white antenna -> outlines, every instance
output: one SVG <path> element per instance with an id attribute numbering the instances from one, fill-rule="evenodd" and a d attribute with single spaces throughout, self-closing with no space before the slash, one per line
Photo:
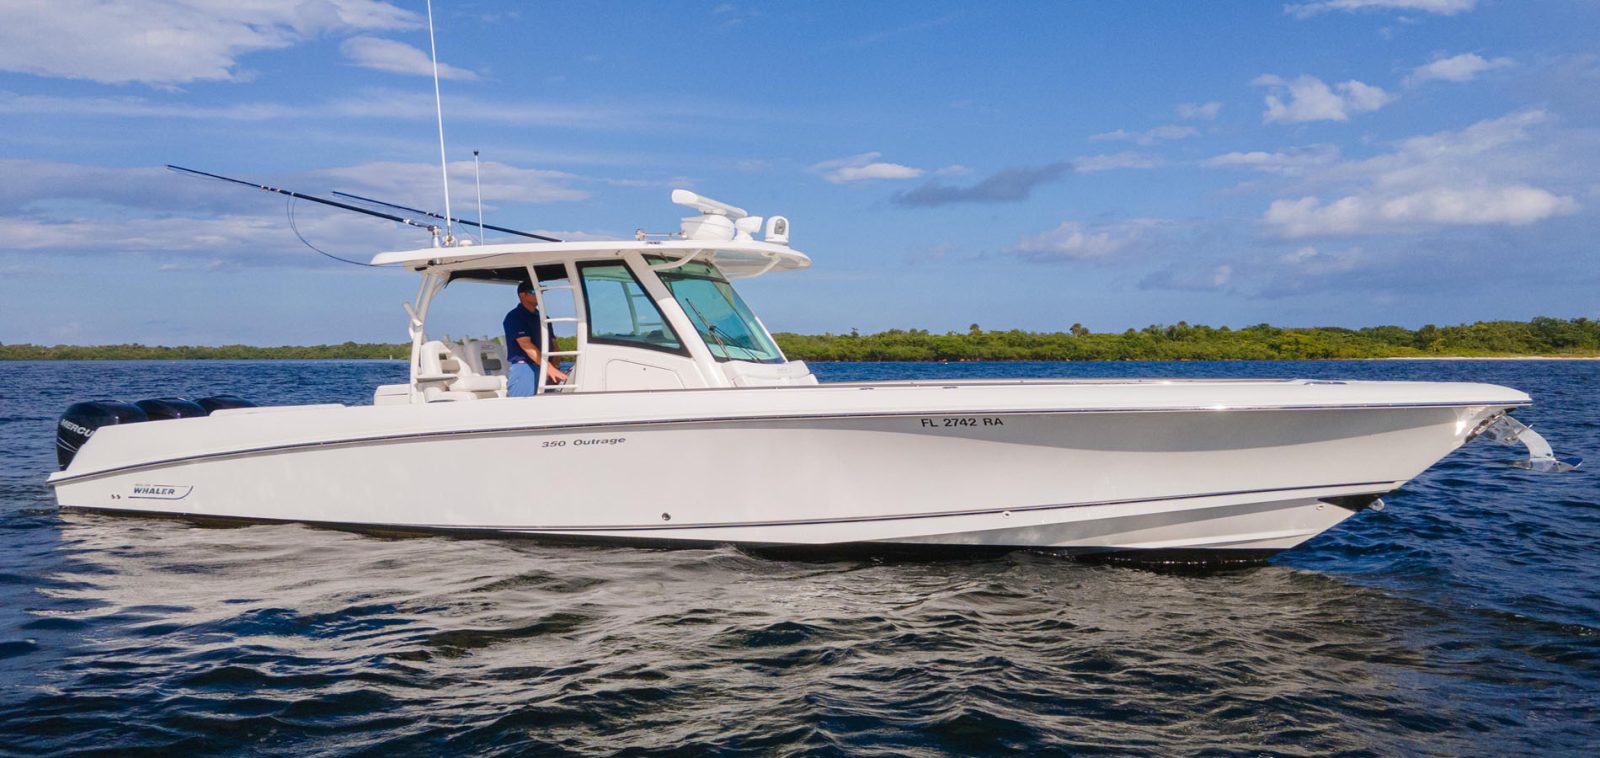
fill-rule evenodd
<path id="1" fill-rule="evenodd" d="M 449 187 L 442 114 L 442 101 L 440 93 L 439 75 L 436 44 L 434 40 L 434 27 L 431 0 L 427 0 L 427 9 L 436 103 L 436 109 L 441 159 L 441 172 L 443 181 L 446 230 L 444 245 L 449 247 L 454 241 L 451 226 L 452 215 L 449 194 Z"/>
<path id="2" fill-rule="evenodd" d="M 481 195 L 481 174 L 479 160 L 479 150 L 473 150 L 475 174 L 475 180 L 477 191 L 477 198 L 479 229 L 479 244 L 484 244 L 483 209 Z"/>

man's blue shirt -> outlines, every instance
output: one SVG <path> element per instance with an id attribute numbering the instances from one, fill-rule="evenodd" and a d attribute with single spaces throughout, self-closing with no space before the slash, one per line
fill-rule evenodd
<path id="1" fill-rule="evenodd" d="M 507 355 L 510 362 L 533 363 L 517 342 L 517 337 L 529 337 L 535 346 L 539 345 L 539 333 L 540 317 L 537 311 L 530 312 L 519 303 L 504 318 L 503 325 Z M 549 331 L 549 350 L 556 350 L 556 338 L 553 327 Z"/>

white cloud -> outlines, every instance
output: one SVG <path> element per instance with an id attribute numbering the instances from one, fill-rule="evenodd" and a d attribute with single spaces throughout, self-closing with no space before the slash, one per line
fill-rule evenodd
<path id="1" fill-rule="evenodd" d="M 191 217 L 102 220 L 80 219 L 58 221 L 29 218 L 13 218 L 5 220 L 9 231 L 8 247 L 18 250 L 46 250 L 69 251 L 75 248 L 105 247 L 107 252 L 189 252 L 202 249 L 214 254 L 219 246 L 238 245 L 267 231 L 283 231 L 282 220 L 260 216 L 240 216 L 216 218 L 195 218 Z"/>
<path id="2" fill-rule="evenodd" d="M 1493 183 L 1523 183 L 1536 173 L 1547 169 L 1547 157 L 1541 152 L 1512 151 L 1507 149 L 1530 141 L 1530 130 L 1547 122 L 1548 117 L 1542 110 L 1518 112 L 1499 118 L 1480 121 L 1463 129 L 1413 137 L 1399 141 L 1393 152 L 1331 167 L 1326 178 L 1333 180 L 1354 180 L 1392 191 L 1423 189 L 1439 186 L 1462 186 L 1489 181 Z"/>
<path id="3" fill-rule="evenodd" d="M 1265 98 L 1267 108 L 1263 116 L 1264 123 L 1298 123 L 1325 120 L 1344 122 L 1353 114 L 1374 111 L 1397 99 L 1378 87 L 1353 80 L 1339 83 L 1331 87 L 1318 78 L 1307 75 L 1288 81 L 1275 75 L 1267 74 L 1252 80 L 1253 85 L 1270 87 L 1274 91 Z M 1290 99 L 1286 103 L 1278 96 L 1286 93 Z"/>
<path id="4" fill-rule="evenodd" d="M 359 36 L 345 40 L 340 47 L 341 53 L 354 64 L 364 68 L 405 75 L 432 76 L 434 71 L 431 58 L 427 52 L 398 41 L 368 36 Z M 472 71 L 441 63 L 437 66 L 440 79 L 459 80 L 475 80 L 479 77 Z"/>
<path id="5" fill-rule="evenodd" d="M 959 12 L 937 17 L 918 20 L 894 28 L 884 29 L 861 36 L 853 41 L 855 45 L 863 47 L 870 46 L 876 46 L 888 40 L 905 36 L 917 34 L 949 25 L 959 20 L 962 16 Z"/>
<path id="6" fill-rule="evenodd" d="M 1338 288 L 1357 288 L 1369 291 L 1387 289 L 1387 285 L 1375 285 L 1372 278 L 1384 276 L 1381 264 L 1395 262 L 1381 260 L 1359 247 L 1325 251 L 1309 245 L 1275 257 L 1259 257 L 1247 263 L 1252 281 L 1239 289 L 1254 297 L 1279 298 Z"/>
<path id="7" fill-rule="evenodd" d="M 1088 138 L 1095 141 L 1127 141 L 1146 146 L 1152 145 L 1160 141 L 1182 139 L 1196 136 L 1200 133 L 1194 127 L 1174 125 L 1163 125 L 1141 132 L 1132 132 L 1122 129 L 1093 135 Z"/>
<path id="8" fill-rule="evenodd" d="M 0 277 L 19 277 L 32 276 L 47 273 L 48 269 L 40 265 L 28 264 L 15 265 L 11 264 L 0 264 Z"/>
<path id="9" fill-rule="evenodd" d="M 729 31 L 741 25 L 746 21 L 759 18 L 762 13 L 758 10 L 746 8 L 730 3 L 721 3 L 711 9 L 710 14 L 717 22 L 717 30 L 722 31 Z"/>
<path id="10" fill-rule="evenodd" d="M 419 23 L 416 14 L 377 0 L 128 0 L 116 3 L 93 0 L 10 0 L 0 30 L 0 70 L 105 83 L 141 83 L 168 86 L 198 81 L 228 81 L 240 79 L 239 58 L 248 53 L 289 47 L 321 34 L 414 28 Z"/>
<path id="11" fill-rule="evenodd" d="M 1430 81 L 1445 81 L 1459 83 L 1471 82 L 1479 73 L 1514 66 L 1515 62 L 1506 56 L 1487 60 L 1471 52 L 1446 58 L 1440 58 L 1415 69 L 1405 80 L 1407 85 L 1415 85 Z"/>
<path id="12" fill-rule="evenodd" d="M 1012 251 L 1033 260 L 1044 262 L 1079 261 L 1108 259 L 1144 246 L 1149 242 L 1155 231 L 1167 223 L 1156 219 L 1132 219 L 1132 220 L 1092 224 L 1075 221 L 1065 221 L 1054 229 L 1022 239 Z"/>
<path id="13" fill-rule="evenodd" d="M 1229 290 L 1252 297 L 1278 298 L 1341 287 L 1365 287 L 1372 290 L 1370 278 L 1377 274 L 1378 264 L 1382 262 L 1359 247 L 1325 251 L 1312 246 L 1303 246 L 1291 252 L 1275 255 L 1258 255 L 1236 263 L 1247 274 L 1238 281 L 1229 282 Z"/>
<path id="14" fill-rule="evenodd" d="M 1316 247 L 1306 246 L 1278 257 L 1277 263 L 1286 268 L 1304 274 L 1323 275 L 1353 271 L 1363 266 L 1368 258 L 1360 247 L 1354 247 L 1342 251 L 1320 252 Z"/>
<path id="15" fill-rule="evenodd" d="M 1145 276 L 1139 283 L 1140 289 L 1158 289 L 1207 292 L 1230 289 L 1235 277 L 1235 268 L 1233 264 L 1224 263 L 1219 265 L 1185 269 L 1170 267 L 1153 272 Z"/>
<path id="16" fill-rule="evenodd" d="M 1579 208 L 1573 198 L 1559 196 L 1547 190 L 1524 185 L 1464 188 L 1441 187 L 1389 197 L 1352 195 L 1325 205 L 1316 197 L 1273 201 L 1262 219 L 1288 238 L 1328 235 L 1347 235 L 1407 231 L 1426 226 L 1526 225 L 1557 215 L 1573 213 Z"/>
<path id="17" fill-rule="evenodd" d="M 1533 141 L 1531 131 L 1548 121 L 1543 111 L 1525 111 L 1479 122 L 1462 129 L 1400 140 L 1390 152 L 1370 158 L 1319 167 L 1304 183 L 1331 187 L 1330 197 L 1315 195 L 1281 198 L 1272 202 L 1261 220 L 1276 235 L 1287 238 L 1376 234 L 1409 234 L 1437 228 L 1483 226 L 1524 226 L 1580 210 L 1573 195 L 1541 185 L 1563 180 L 1585 183 L 1584 171 L 1570 155 L 1564 158 L 1549 139 Z"/>
<path id="18" fill-rule="evenodd" d="M 809 170 L 822 174 L 825 180 L 832 183 L 844 183 L 867 180 L 888 179 L 909 179 L 923 176 L 927 171 L 899 164 L 876 161 L 881 156 L 881 152 L 869 152 L 852 156 L 820 162 L 811 166 Z"/>
<path id="19" fill-rule="evenodd" d="M 1122 152 L 1111 154 L 1079 157 L 1071 161 L 1072 170 L 1079 173 L 1089 173 L 1101 171 L 1123 169 L 1141 169 L 1154 168 L 1163 164 L 1160 158 L 1147 154 L 1131 152 Z"/>
<path id="20" fill-rule="evenodd" d="M 215 188 L 180 180 L 175 174 L 156 167 L 115 168 L 23 159 L 0 160 L 0 174 L 6 178 L 0 185 L 0 214 L 19 212 L 41 203 L 65 200 L 146 209 L 170 208 L 175 205 L 207 201 Z"/>
<path id="21" fill-rule="evenodd" d="M 1338 160 L 1340 150 L 1333 144 L 1318 144 L 1272 152 L 1261 151 L 1233 152 L 1220 155 L 1202 161 L 1201 165 L 1216 168 L 1248 168 L 1268 173 L 1292 176 L 1304 174 L 1312 168 L 1331 164 Z"/>
<path id="22" fill-rule="evenodd" d="M 287 225 L 286 197 L 179 175 L 154 167 L 117 168 L 25 160 L 0 160 L 0 174 L 8 178 L 0 187 L 0 224 L 8 230 L 7 250 L 25 254 L 102 255 L 134 254 L 154 256 L 170 269 L 196 267 L 196 260 L 221 260 L 228 266 L 320 265 L 321 259 L 300 245 Z M 376 163 L 315 172 L 312 177 L 260 177 L 273 184 L 327 197 L 329 189 L 338 188 L 425 210 L 442 211 L 436 164 L 390 164 Z M 427 245 L 426 232 L 301 200 L 293 203 L 296 226 L 307 239 L 341 257 L 365 260 L 376 251 Z M 567 185 L 580 179 L 563 173 L 483 163 L 485 203 L 536 203 L 583 199 L 588 193 Z M 473 195 L 471 163 L 462 162 L 451 165 L 455 216 L 475 219 L 476 213 L 467 209 Z M 513 228 L 523 226 L 509 215 L 492 220 Z"/>
<path id="23" fill-rule="evenodd" d="M 229 105 L 207 106 L 162 103 L 141 97 L 93 97 L 87 98 L 40 95 L 19 95 L 9 92 L 0 91 L 0 113 L 31 115 L 59 115 L 122 118 L 180 118 L 255 121 L 294 117 L 308 115 L 307 109 L 272 103 L 246 103 Z"/>
<path id="24" fill-rule="evenodd" d="M 1263 251 L 1249 253 L 1220 262 L 1182 261 L 1150 273 L 1139 282 L 1140 288 L 1193 291 L 1222 291 L 1233 295 L 1254 298 L 1277 298 L 1343 289 L 1358 289 L 1370 296 L 1396 286 L 1385 277 L 1393 274 L 1395 259 L 1372 255 L 1359 246 L 1325 251 L 1314 246 L 1302 246 L 1289 252 Z"/>
<path id="25" fill-rule="evenodd" d="M 1368 291 L 1373 289 L 1372 276 L 1379 276 L 1380 264 L 1392 262 L 1371 255 L 1359 247 L 1325 251 L 1313 246 L 1302 246 L 1290 252 L 1262 251 L 1219 262 L 1182 261 L 1150 273 L 1139 282 L 1140 288 L 1191 291 L 1222 291 L 1246 297 L 1278 298 L 1335 288 L 1359 287 Z"/>
<path id="26" fill-rule="evenodd" d="M 1382 11 L 1423 12 L 1449 16 L 1473 10 L 1478 0 L 1320 0 L 1316 2 L 1290 4 L 1285 6 L 1285 12 L 1304 19 L 1324 12 L 1338 10 L 1350 12 L 1361 11 Z"/>
<path id="27" fill-rule="evenodd" d="M 1187 103 L 1179 104 L 1176 108 L 1176 112 L 1179 118 L 1187 120 L 1200 120 L 1211 121 L 1217 118 L 1223 105 L 1220 101 L 1211 101 L 1203 103 Z"/>
<path id="28" fill-rule="evenodd" d="M 881 179 L 905 179 L 921 177 L 925 172 L 923 170 L 893 163 L 875 162 L 860 166 L 852 166 L 842 167 L 827 174 L 827 180 L 834 183 L 843 183 L 855 181 Z"/>
<path id="29" fill-rule="evenodd" d="M 381 193 L 380 199 L 442 213 L 442 194 L 438 164 L 423 163 L 374 162 L 352 166 L 321 170 L 315 174 L 348 182 L 362 194 Z M 578 177 L 563 172 L 517 167 L 490 161 L 481 163 L 482 192 L 485 202 L 545 203 L 584 200 L 590 193 L 565 185 Z M 459 161 L 449 164 L 454 215 L 465 219 L 464 205 L 476 196 L 472 161 Z"/>
<path id="30" fill-rule="evenodd" d="M 270 203 L 271 211 L 258 214 L 211 217 L 180 214 L 155 218 L 102 218 L 44 219 L 28 217 L 0 217 L 9 234 L 8 248 L 37 254 L 95 256 L 135 254 L 159 258 L 162 270 L 205 268 L 275 266 L 319 266 L 328 261 L 302 246 L 288 226 L 282 204 Z M 427 245 L 426 234 L 396 224 L 299 202 L 295 226 L 301 234 L 321 248 L 339 256 L 364 261 L 377 251 Z"/>
<path id="31" fill-rule="evenodd" d="M 342 99 L 295 105 L 261 102 L 208 105 L 169 102 L 143 97 L 66 97 L 43 95 L 21 95 L 0 90 L 0 114 L 63 115 L 90 117 L 254 121 L 301 119 L 400 119 L 432 121 L 436 116 L 432 92 L 405 92 L 380 88 L 360 92 Z M 685 109 L 675 105 L 618 107 L 525 102 L 511 103 L 498 100 L 459 96 L 450 98 L 447 117 L 453 122 L 472 122 L 518 126 L 551 126 L 596 129 L 682 128 L 692 120 L 705 118 L 706 108 Z M 731 118 L 745 117 L 735 112 Z M 725 110 L 717 116 L 729 116 Z"/>

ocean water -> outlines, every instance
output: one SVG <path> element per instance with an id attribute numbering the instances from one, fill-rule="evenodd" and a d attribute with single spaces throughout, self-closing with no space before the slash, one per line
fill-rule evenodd
<path id="1" fill-rule="evenodd" d="M 368 401 L 373 385 L 404 380 L 401 362 L 121 362 L 0 364 L 0 743 L 0 754 L 137 753 L 344 755 L 408 753 L 698 755 L 1246 754 L 1321 755 L 1595 754 L 1600 743 L 1600 482 L 1593 471 L 1544 476 L 1506 466 L 1521 450 L 1480 441 L 1465 447 L 1370 511 L 1263 566 L 1201 574 L 1091 565 L 1036 551 L 983 559 L 780 561 L 725 548 L 683 550 L 558 546 L 517 539 L 394 538 L 290 525 L 208 528 L 179 521 L 58 512 L 43 479 L 54 469 L 54 418 L 76 399 L 237 393 L 267 404 Z M 1279 376 L 1486 381 L 1528 390 L 1538 405 L 1518 412 L 1561 451 L 1600 465 L 1600 362 L 1451 362 L 815 364 L 824 380 L 1039 376 Z"/>

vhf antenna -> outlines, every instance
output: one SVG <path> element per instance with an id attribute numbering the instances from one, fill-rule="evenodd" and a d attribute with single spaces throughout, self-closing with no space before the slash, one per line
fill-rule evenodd
<path id="1" fill-rule="evenodd" d="M 455 243 L 450 225 L 451 213 L 448 173 L 442 117 L 442 99 L 440 93 L 438 59 L 434 33 L 434 26 L 431 0 L 427 0 L 427 11 L 434 86 L 436 99 L 436 111 L 440 149 L 446 226 L 443 244 L 448 247 Z"/>
<path id="2" fill-rule="evenodd" d="M 477 195 L 479 238 L 479 245 L 484 243 L 483 211 L 481 189 L 481 170 L 479 160 L 479 151 L 474 149 L 473 154 L 474 158 L 475 180 Z"/>

